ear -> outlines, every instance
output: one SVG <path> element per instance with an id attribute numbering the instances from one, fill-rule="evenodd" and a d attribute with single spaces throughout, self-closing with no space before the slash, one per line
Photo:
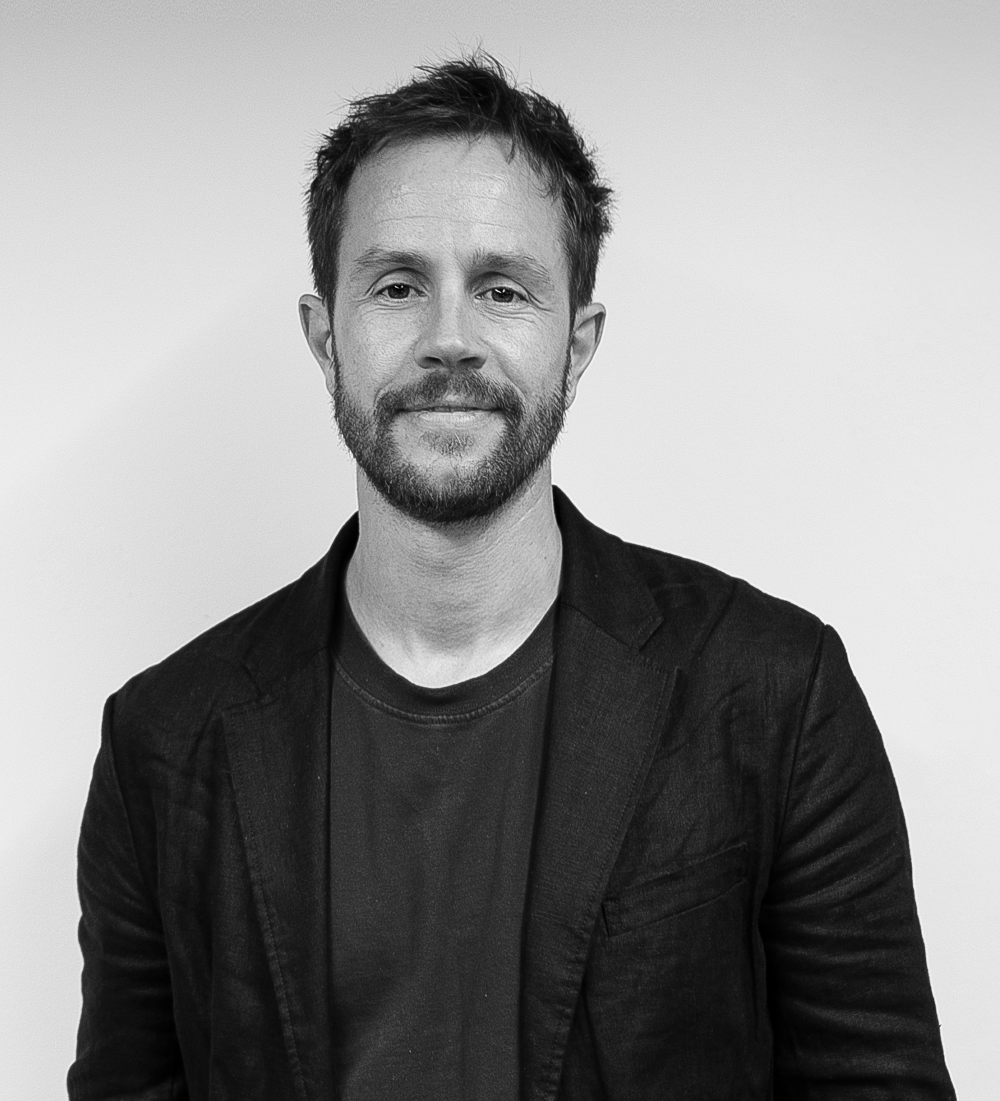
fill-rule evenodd
<path id="1" fill-rule="evenodd" d="M 324 374 L 328 390 L 332 395 L 334 386 L 333 341 L 329 313 L 323 300 L 312 294 L 306 294 L 299 299 L 299 311 L 302 328 L 311 351 Z"/>
<path id="2" fill-rule="evenodd" d="M 574 400 L 578 383 L 597 350 L 602 336 L 606 314 L 606 308 L 601 303 L 593 302 L 577 310 L 571 335 L 569 349 L 569 363 L 566 392 L 566 408 L 568 409 Z"/>

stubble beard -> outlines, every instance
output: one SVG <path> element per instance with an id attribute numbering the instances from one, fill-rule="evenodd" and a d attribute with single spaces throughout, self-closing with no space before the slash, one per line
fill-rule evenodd
<path id="1" fill-rule="evenodd" d="M 371 411 L 362 408 L 345 392 L 340 364 L 334 349 L 334 417 L 343 442 L 376 490 L 393 506 L 417 521 L 440 524 L 455 524 L 490 517 L 516 498 L 550 455 L 565 421 L 570 355 L 568 348 L 559 388 L 531 413 L 515 388 L 471 372 L 432 371 L 413 384 L 380 394 Z M 440 404 L 444 399 L 469 401 L 478 405 L 492 407 L 505 421 L 499 440 L 487 456 L 471 467 L 454 469 L 449 477 L 436 480 L 402 455 L 391 430 L 395 417 L 402 411 L 418 405 Z M 459 430 L 452 435 L 441 434 L 433 444 L 443 457 L 459 459 L 472 441 Z"/>

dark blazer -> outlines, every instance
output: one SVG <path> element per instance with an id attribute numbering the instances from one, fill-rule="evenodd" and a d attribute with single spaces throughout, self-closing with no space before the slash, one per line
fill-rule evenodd
<path id="1" fill-rule="evenodd" d="M 915 908 L 904 822 L 883 744 L 836 633 L 812 616 L 705 566 L 624 542 L 592 526 L 557 489 L 555 500 L 565 547 L 550 722 L 525 914 L 521 1006 L 522 1097 L 528 1101 L 582 1099 L 951 1098 Z M 328 555 L 298 581 L 223 623 L 125 685 L 108 703 L 79 849 L 84 1006 L 69 1088 L 71 1098 L 325 1101 L 336 1096 L 328 1002 L 328 846 L 330 631 L 339 576 L 358 538 L 356 517 L 342 529 Z"/>

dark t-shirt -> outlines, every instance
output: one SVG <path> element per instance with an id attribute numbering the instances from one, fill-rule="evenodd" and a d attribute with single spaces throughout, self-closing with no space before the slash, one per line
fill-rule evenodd
<path id="1" fill-rule="evenodd" d="M 555 604 L 516 653 L 485 675 L 444 688 L 418 687 L 391 670 L 373 651 L 343 598 L 335 635 L 331 735 L 331 900 L 333 1023 L 340 1097 L 345 1101 L 420 1099 L 424 1101 L 514 1101 L 518 1096 L 518 1012 L 522 918 L 549 698 Z"/>

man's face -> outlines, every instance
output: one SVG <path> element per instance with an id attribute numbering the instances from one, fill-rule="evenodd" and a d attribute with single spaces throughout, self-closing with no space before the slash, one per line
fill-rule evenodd
<path id="1" fill-rule="evenodd" d="M 577 318 L 571 326 L 568 268 L 562 240 L 563 214 L 536 174 L 519 156 L 510 163 L 493 140 L 469 141 L 463 138 L 426 140 L 387 148 L 361 165 L 350 185 L 340 251 L 327 376 L 340 432 L 365 475 L 390 503 L 421 521 L 453 522 L 488 515 L 513 498 L 546 463 L 580 375 L 595 347 L 603 312 L 587 314 L 582 341 Z"/>

